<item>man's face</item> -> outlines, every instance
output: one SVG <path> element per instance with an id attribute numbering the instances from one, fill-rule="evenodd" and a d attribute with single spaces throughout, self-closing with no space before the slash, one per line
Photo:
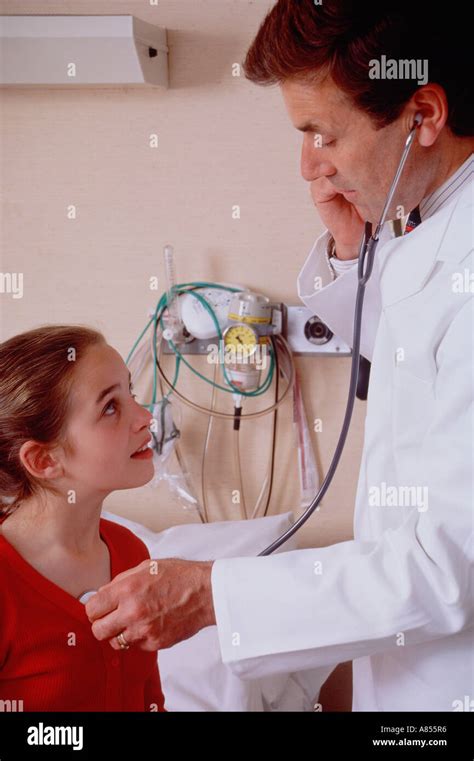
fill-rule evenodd
<path id="1" fill-rule="evenodd" d="M 368 115 L 356 108 L 350 99 L 328 78 L 316 84 L 308 84 L 295 80 L 287 80 L 280 86 L 290 118 L 295 127 L 304 131 L 301 160 L 301 174 L 309 183 L 320 179 L 357 207 L 362 218 L 377 224 L 383 208 L 386 196 L 396 171 L 411 126 L 407 113 L 403 113 L 398 119 L 382 129 L 376 129 Z M 388 217 L 394 218 L 408 212 L 418 204 L 424 194 L 427 179 L 422 167 L 414 172 L 416 145 L 414 145 L 404 171 Z"/>

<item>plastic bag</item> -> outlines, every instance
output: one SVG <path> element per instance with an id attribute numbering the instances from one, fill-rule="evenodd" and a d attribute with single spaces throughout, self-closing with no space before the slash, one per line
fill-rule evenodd
<path id="1" fill-rule="evenodd" d="M 150 424 L 150 431 L 152 435 L 152 440 L 154 475 L 149 485 L 155 488 L 164 480 L 170 489 L 178 498 L 185 509 L 199 509 L 198 501 L 189 482 L 189 474 L 182 468 L 182 457 L 178 457 L 177 446 L 180 436 L 180 431 L 177 425 L 180 421 L 170 399 L 164 398 L 154 405 L 152 411 L 153 419 Z M 175 453 L 177 458 L 171 457 Z"/>

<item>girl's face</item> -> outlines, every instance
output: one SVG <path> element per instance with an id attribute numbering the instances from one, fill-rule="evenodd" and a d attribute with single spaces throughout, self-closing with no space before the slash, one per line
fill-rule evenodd
<path id="1" fill-rule="evenodd" d="M 152 439 L 148 427 L 152 418 L 151 414 L 134 400 L 129 371 L 117 351 L 107 344 L 98 344 L 89 348 L 78 364 L 71 392 L 71 405 L 66 432 L 68 447 L 64 452 L 62 459 L 64 474 L 62 480 L 66 487 L 84 492 L 109 493 L 114 490 L 132 488 L 146 484 L 154 475 L 152 451 L 149 447 L 141 454 L 135 454 Z"/>

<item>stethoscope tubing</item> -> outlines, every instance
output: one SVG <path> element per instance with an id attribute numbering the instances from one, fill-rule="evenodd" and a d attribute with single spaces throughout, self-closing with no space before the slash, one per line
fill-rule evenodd
<path id="1" fill-rule="evenodd" d="M 401 158 L 386 198 L 382 213 L 373 236 L 371 222 L 365 222 L 364 233 L 360 243 L 358 261 L 358 282 L 354 315 L 351 370 L 346 407 L 339 437 L 334 454 L 325 477 L 318 491 L 313 500 L 302 515 L 279 537 L 261 552 L 257 556 L 268 556 L 278 549 L 298 531 L 318 508 L 332 481 L 338 466 L 345 444 L 350 426 L 356 395 L 360 355 L 360 345 L 363 305 L 366 285 L 372 273 L 380 232 L 385 221 L 399 182 L 404 167 L 413 142 L 417 127 L 421 124 L 421 117 L 417 114 L 415 118 L 415 122 L 407 138 Z"/>

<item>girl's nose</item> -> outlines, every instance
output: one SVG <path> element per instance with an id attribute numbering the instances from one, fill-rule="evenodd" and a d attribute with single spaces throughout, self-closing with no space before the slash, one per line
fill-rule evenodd
<path id="1" fill-rule="evenodd" d="M 145 428 L 149 426 L 153 417 L 150 411 L 146 408 L 136 402 L 136 410 L 134 422 L 134 428 L 138 430 Z"/>

